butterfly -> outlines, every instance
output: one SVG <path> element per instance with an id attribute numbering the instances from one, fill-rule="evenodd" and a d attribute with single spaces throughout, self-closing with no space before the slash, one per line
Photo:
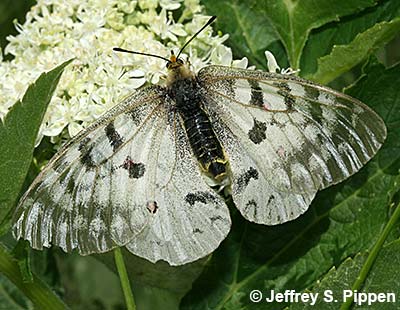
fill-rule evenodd
<path id="1" fill-rule="evenodd" d="M 355 99 L 331 89 L 295 76 L 220 66 L 207 66 L 195 74 L 183 60 L 172 53 L 166 61 L 168 73 L 165 86 L 149 86 L 137 91 L 105 114 L 62 147 L 41 172 L 21 199 L 15 212 L 13 229 L 15 237 L 28 240 L 34 249 L 56 245 L 69 252 L 75 249 L 82 255 L 106 252 L 118 246 L 125 246 L 130 252 L 154 262 L 162 259 L 172 265 L 180 265 L 197 260 L 214 251 L 225 238 L 231 227 L 230 213 L 225 203 L 226 194 L 230 197 L 244 218 L 252 222 L 268 225 L 275 225 L 294 220 L 307 210 L 317 191 L 342 181 L 356 172 L 378 151 L 387 136 L 384 122 L 372 109 Z M 215 19 L 211 19 L 194 37 Z"/>

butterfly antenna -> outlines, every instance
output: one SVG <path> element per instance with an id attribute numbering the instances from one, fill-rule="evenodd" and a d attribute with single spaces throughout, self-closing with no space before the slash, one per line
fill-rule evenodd
<path id="1" fill-rule="evenodd" d="M 138 52 L 123 49 L 121 48 L 115 47 L 114 46 L 113 51 L 120 52 L 122 52 L 134 54 L 148 56 L 162 59 L 168 62 L 170 60 L 166 58 L 158 55 L 146 53 Z"/>
<path id="2" fill-rule="evenodd" d="M 182 52 L 191 41 L 198 36 L 199 32 L 200 33 L 213 22 L 216 18 L 216 16 L 212 16 L 205 25 L 192 36 L 183 46 L 180 50 L 177 56 L 178 59 L 179 57 Z"/>

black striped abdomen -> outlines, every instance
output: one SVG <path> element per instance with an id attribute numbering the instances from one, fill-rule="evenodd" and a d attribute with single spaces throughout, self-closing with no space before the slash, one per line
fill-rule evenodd
<path id="1" fill-rule="evenodd" d="M 202 168 L 207 172 L 217 179 L 220 176 L 225 176 L 226 172 L 226 166 L 227 160 L 226 160 L 221 146 L 213 130 L 209 119 L 206 113 L 198 106 L 192 108 L 191 113 L 180 113 L 183 119 L 189 142 L 194 153 Z"/>
<path id="2" fill-rule="evenodd" d="M 201 167 L 204 173 L 224 186 L 229 183 L 228 168 L 228 162 L 224 154 L 222 147 L 213 130 L 211 123 L 207 114 L 203 109 L 204 99 L 202 95 L 201 89 L 197 83 L 196 79 L 191 76 L 187 77 L 180 76 L 180 78 L 175 79 L 169 87 L 169 94 L 176 103 L 176 110 L 182 118 L 186 132 L 191 148 Z"/>

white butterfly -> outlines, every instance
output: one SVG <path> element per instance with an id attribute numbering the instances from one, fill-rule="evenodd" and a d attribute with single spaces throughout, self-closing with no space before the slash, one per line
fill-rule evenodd
<path id="1" fill-rule="evenodd" d="M 69 252 L 76 248 L 83 255 L 108 251 L 117 246 L 126 246 L 132 253 L 152 261 L 164 260 L 173 265 L 179 265 L 199 259 L 214 251 L 229 232 L 231 224 L 228 208 L 221 193 L 230 193 L 234 203 L 246 219 L 256 223 L 274 225 L 295 219 L 307 210 L 317 191 L 343 180 L 356 172 L 378 151 L 386 136 L 386 128 L 380 117 L 368 107 L 355 99 L 328 88 L 294 76 L 216 66 L 204 67 L 196 76 L 181 59 L 172 55 L 167 65 L 168 75 L 166 86 L 151 86 L 136 92 L 74 138 L 57 153 L 36 179 L 20 201 L 15 214 L 14 235 L 29 241 L 33 248 L 40 249 L 54 244 Z"/>

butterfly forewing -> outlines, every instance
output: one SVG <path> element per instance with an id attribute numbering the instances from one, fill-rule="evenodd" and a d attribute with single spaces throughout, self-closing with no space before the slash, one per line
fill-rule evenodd
<path id="1" fill-rule="evenodd" d="M 160 88 L 153 87 L 137 93 L 110 111 L 62 148 L 39 175 L 21 200 L 16 210 L 14 231 L 17 238 L 23 238 L 31 242 L 32 247 L 39 249 L 55 244 L 67 251 L 77 248 L 81 254 L 105 252 L 116 246 L 125 245 L 147 225 L 150 215 L 145 206 L 147 196 L 136 194 L 148 186 L 144 177 L 146 169 L 151 170 L 146 159 L 148 152 L 146 136 L 151 136 L 156 127 L 157 109 L 161 102 Z M 139 131 L 143 137 L 138 138 Z M 132 147 L 136 143 L 139 147 Z"/>
<path id="2" fill-rule="evenodd" d="M 230 161 L 232 172 L 232 198 L 245 217 L 256 222 L 270 225 L 285 222 L 295 218 L 304 212 L 318 190 L 339 182 L 356 172 L 376 153 L 386 137 L 386 128 L 382 120 L 367 106 L 356 100 L 330 89 L 296 77 L 216 66 L 211 66 L 201 70 L 198 76 L 200 83 L 204 89 L 204 95 L 209 103 L 208 109 Z"/>

